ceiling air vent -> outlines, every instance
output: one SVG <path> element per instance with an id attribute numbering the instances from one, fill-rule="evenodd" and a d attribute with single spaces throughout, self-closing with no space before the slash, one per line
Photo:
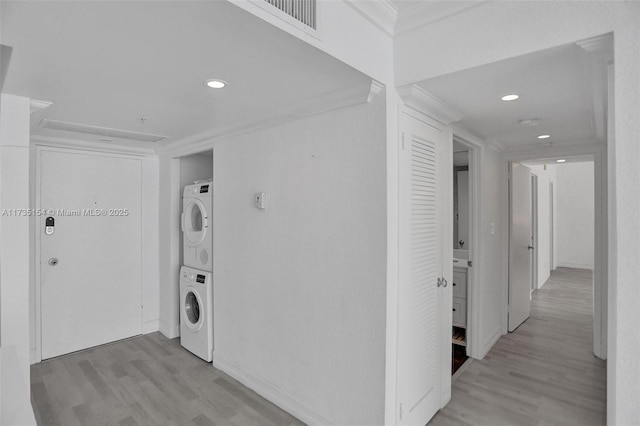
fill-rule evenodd
<path id="1" fill-rule="evenodd" d="M 41 128 L 88 134 L 104 137 L 108 137 L 126 139 L 145 142 L 158 142 L 168 137 L 157 135 L 134 132 L 125 130 L 86 125 L 59 121 L 46 119 L 44 119 L 38 124 Z"/>
<path id="2" fill-rule="evenodd" d="M 270 4 L 296 20 L 315 30 L 316 28 L 316 0 L 263 0 Z"/>

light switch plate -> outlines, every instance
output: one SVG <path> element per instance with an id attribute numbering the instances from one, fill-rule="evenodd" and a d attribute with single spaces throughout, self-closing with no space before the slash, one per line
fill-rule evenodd
<path id="1" fill-rule="evenodd" d="M 261 209 L 265 209 L 266 207 L 266 195 L 265 191 L 260 193 L 256 193 L 255 196 L 255 202 L 256 208 Z"/>

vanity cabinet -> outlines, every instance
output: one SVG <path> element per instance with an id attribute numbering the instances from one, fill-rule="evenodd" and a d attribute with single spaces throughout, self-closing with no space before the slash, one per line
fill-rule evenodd
<path id="1" fill-rule="evenodd" d="M 467 280 L 468 272 L 467 268 L 461 267 L 454 267 L 452 284 L 453 300 L 453 318 L 452 322 L 453 328 L 453 343 L 456 345 L 466 346 L 467 312 L 467 297 L 468 291 Z"/>

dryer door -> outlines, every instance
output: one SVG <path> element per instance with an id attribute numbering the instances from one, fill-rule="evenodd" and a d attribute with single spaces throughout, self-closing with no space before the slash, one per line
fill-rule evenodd
<path id="1" fill-rule="evenodd" d="M 206 236 L 208 225 L 208 219 L 205 207 L 201 201 L 197 199 L 190 199 L 185 202 L 185 206 L 183 214 L 184 228 L 184 235 L 190 246 L 195 247 L 201 245 Z"/>

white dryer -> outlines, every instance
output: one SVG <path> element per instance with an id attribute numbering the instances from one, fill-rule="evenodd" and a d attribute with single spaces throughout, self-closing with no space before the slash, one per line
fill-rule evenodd
<path id="1" fill-rule="evenodd" d="M 183 235 L 183 257 L 184 265 L 195 268 L 211 272 L 212 270 L 212 201 L 213 183 L 211 181 L 203 183 L 198 183 L 185 186 L 183 193 L 183 210 L 181 219 Z"/>
<path id="2" fill-rule="evenodd" d="M 212 273 L 183 266 L 180 272 L 180 337 L 181 345 L 194 354 L 208 362 L 212 362 L 213 342 L 213 296 Z"/>

